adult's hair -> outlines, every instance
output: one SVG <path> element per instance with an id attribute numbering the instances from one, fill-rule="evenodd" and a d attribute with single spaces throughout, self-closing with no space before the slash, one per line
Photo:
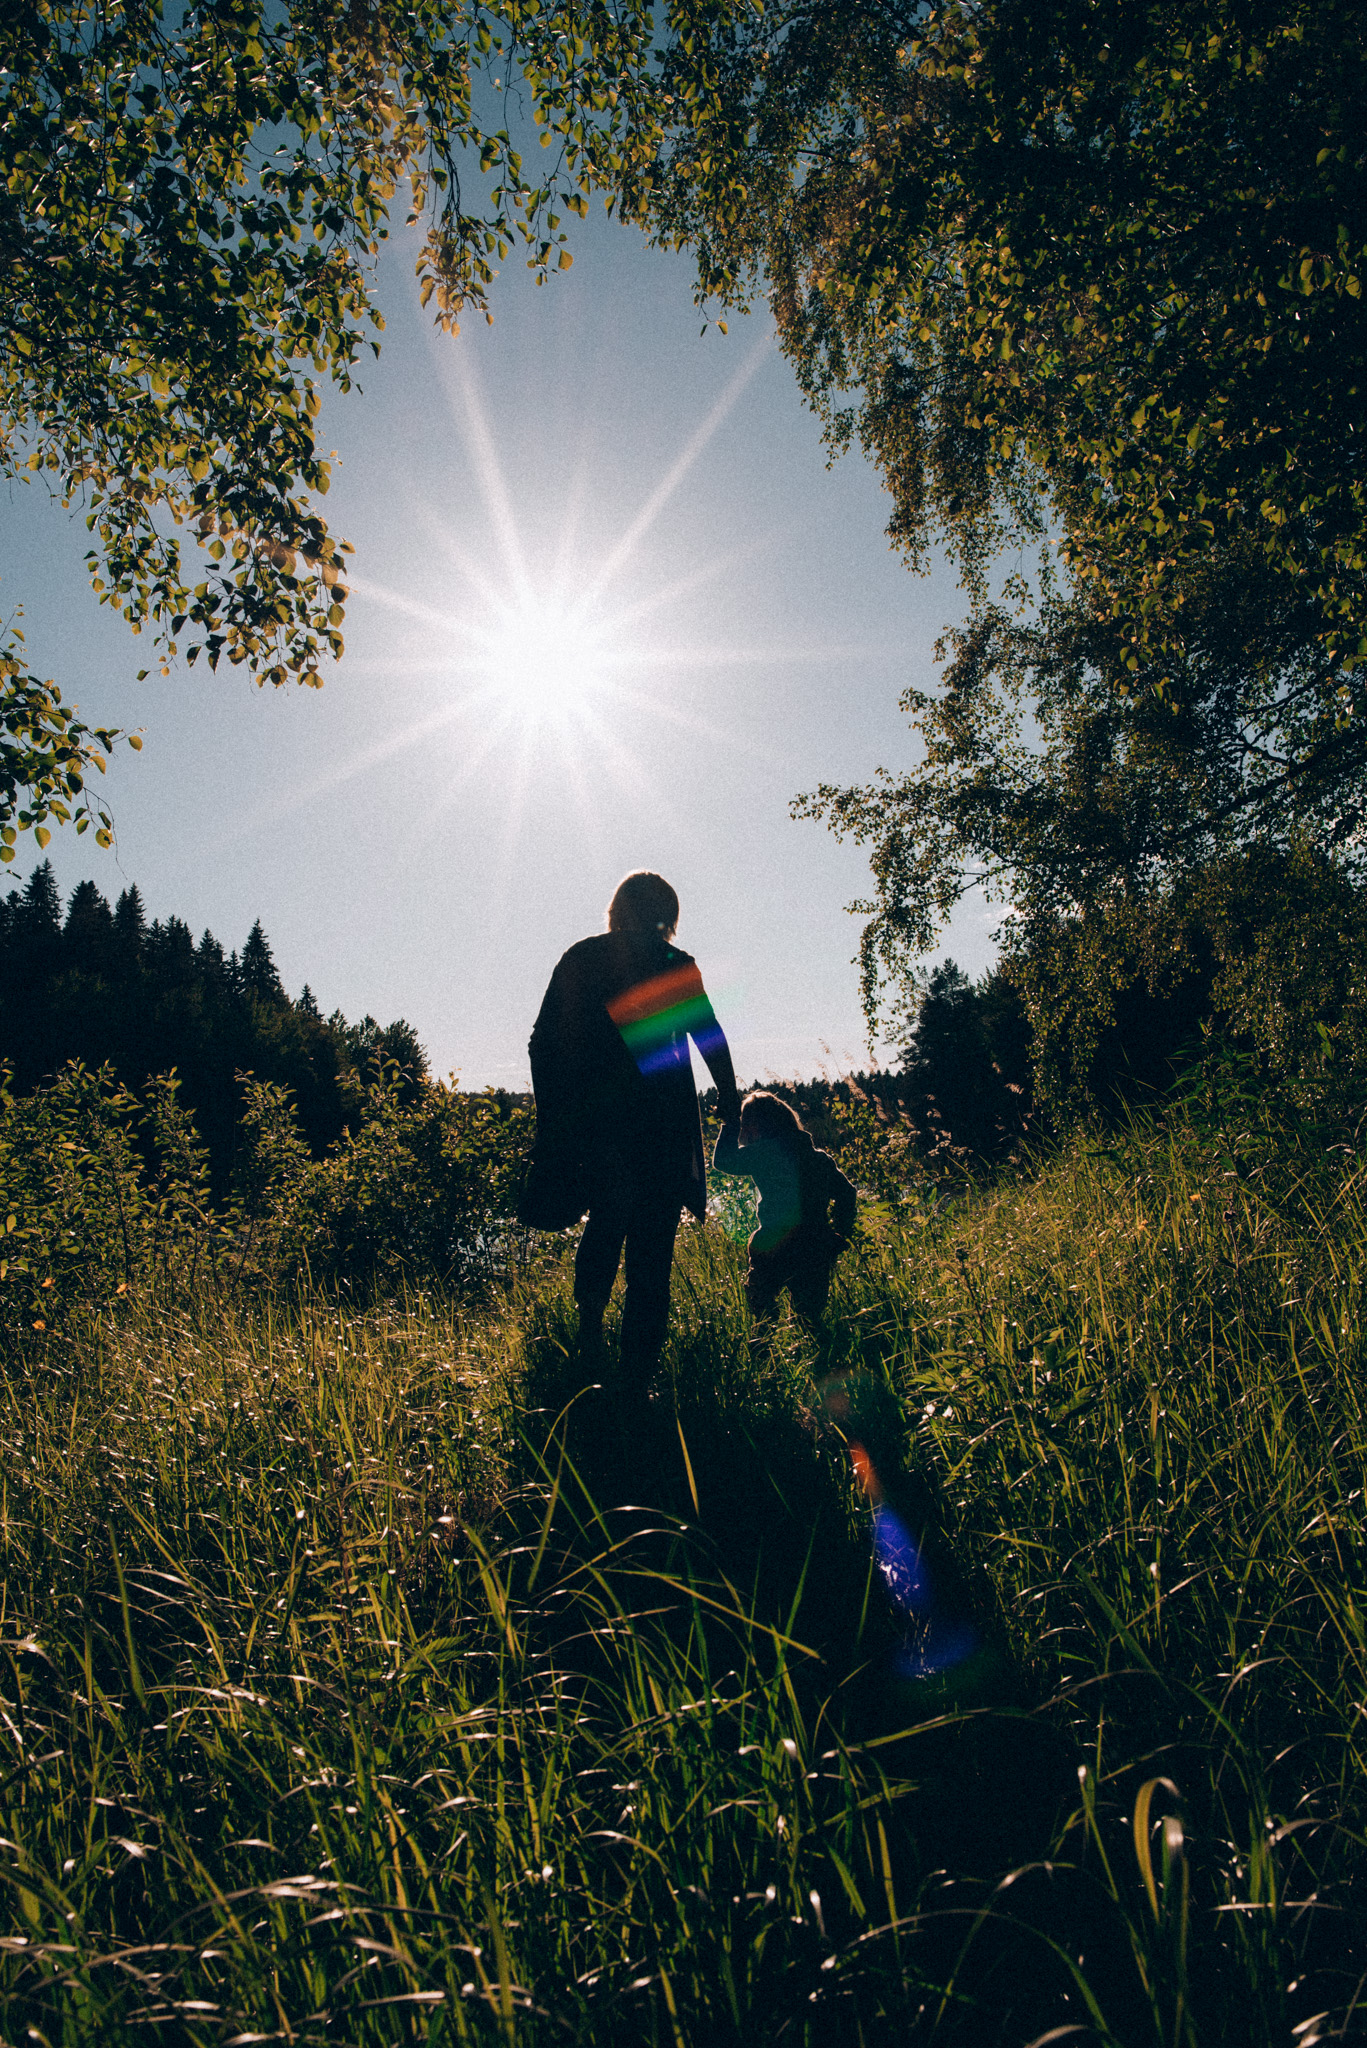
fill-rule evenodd
<path id="1" fill-rule="evenodd" d="M 675 889 L 661 876 L 648 870 L 629 873 L 619 884 L 608 908 L 608 928 L 614 932 L 644 932 L 659 931 L 665 938 L 672 938 L 679 920 L 679 902 Z"/>
<path id="2" fill-rule="evenodd" d="M 790 1148 L 807 1135 L 798 1113 L 787 1103 L 770 1091 L 752 1091 L 746 1095 L 741 1104 L 741 1114 L 761 1136 L 775 1140 Z"/>

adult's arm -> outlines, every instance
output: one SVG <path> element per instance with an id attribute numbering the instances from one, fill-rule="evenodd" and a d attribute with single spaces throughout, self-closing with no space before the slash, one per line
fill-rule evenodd
<path id="1" fill-rule="evenodd" d="M 853 1234 L 857 1215 L 858 1197 L 855 1188 L 832 1160 L 830 1169 L 831 1175 L 831 1190 L 830 1199 L 834 1212 L 832 1220 L 834 1229 L 842 1238 L 849 1239 Z"/>
<path id="2" fill-rule="evenodd" d="M 720 1118 L 724 1125 L 739 1119 L 740 1101 L 732 1059 L 727 1041 L 708 999 L 704 996 L 705 1012 L 690 1027 L 692 1037 L 708 1068 L 718 1092 Z"/>
<path id="3" fill-rule="evenodd" d="M 723 1123 L 716 1142 L 712 1165 L 715 1172 L 734 1174 L 743 1174 L 748 1172 L 747 1164 L 741 1158 L 738 1123 L 733 1119 Z"/>

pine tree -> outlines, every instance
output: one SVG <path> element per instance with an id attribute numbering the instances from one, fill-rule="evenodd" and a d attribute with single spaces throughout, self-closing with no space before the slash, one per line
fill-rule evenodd
<path id="1" fill-rule="evenodd" d="M 907 1040 L 902 1049 L 903 1070 L 908 1082 L 908 1103 L 920 1131 L 933 1145 L 950 1143 L 984 1160 L 1009 1148 L 1020 1133 L 1028 1114 L 1028 1033 L 1020 1000 L 998 974 L 976 984 L 949 958 L 931 970 L 914 999 Z"/>
<path id="2" fill-rule="evenodd" d="M 199 943 L 196 956 L 202 981 L 207 990 L 218 992 L 226 986 L 228 979 L 227 964 L 223 947 L 210 930 L 206 928 Z"/>
<path id="3" fill-rule="evenodd" d="M 150 974 L 161 984 L 185 985 L 198 980 L 194 943 L 189 927 L 179 918 L 172 916 L 164 922 L 154 922 L 147 935 L 145 949 L 145 964 Z"/>
<path id="4" fill-rule="evenodd" d="M 183 1098 L 209 1151 L 216 1193 L 227 1188 L 240 1135 L 241 1092 L 236 1075 L 248 1070 L 291 1089 L 310 1148 L 320 1157 L 360 1108 L 364 1092 L 346 1019 L 339 1011 L 325 1022 L 310 988 L 295 1005 L 285 993 L 260 921 L 255 923 L 240 956 L 225 951 L 208 929 L 196 944 L 185 921 L 172 916 L 149 923 L 138 888 L 126 888 L 113 911 L 92 881 L 75 887 L 62 922 L 62 901 L 47 863 L 0 901 L 0 1059 L 12 1065 L 15 1088 L 21 1093 L 47 1082 L 71 1059 L 94 1069 L 107 1062 L 136 1091 L 154 1075 L 176 1068 L 184 1081 Z M 419 1090 L 427 1065 L 415 1032 L 401 1020 L 385 1028 L 369 1017 L 356 1032 L 371 1056 L 367 1079 L 397 1061 L 407 1091 Z"/>
<path id="5" fill-rule="evenodd" d="M 259 1001 L 275 1004 L 287 1001 L 281 980 L 275 965 L 271 949 L 259 919 L 254 924 L 243 949 L 239 966 L 240 985 L 245 993 Z"/>
<path id="6" fill-rule="evenodd" d="M 55 939 L 61 930 L 62 904 L 50 861 L 45 859 L 32 873 L 22 895 L 22 924 L 30 942 Z"/>
<path id="7" fill-rule="evenodd" d="M 68 903 L 63 933 L 63 952 L 66 966 L 86 976 L 103 977 L 109 973 L 114 950 L 115 938 L 114 917 L 108 902 L 91 880 L 83 880 L 73 891 Z"/>
<path id="8" fill-rule="evenodd" d="M 146 937 L 146 916 L 140 892 L 135 884 L 125 889 L 119 897 L 114 913 L 114 934 L 119 963 L 124 972 L 133 971 L 140 965 Z"/>
<path id="9" fill-rule="evenodd" d="M 34 995 L 55 973 L 60 954 L 62 905 L 50 862 L 45 860 L 33 871 L 20 896 L 11 898 L 10 936 L 6 966 L 20 990 Z"/>

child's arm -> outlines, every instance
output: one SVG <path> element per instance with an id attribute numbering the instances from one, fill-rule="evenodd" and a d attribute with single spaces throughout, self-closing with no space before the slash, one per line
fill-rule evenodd
<path id="1" fill-rule="evenodd" d="M 739 1120 L 723 1122 L 716 1143 L 712 1164 L 714 1172 L 734 1174 L 748 1174 L 748 1165 L 742 1161 L 739 1140 Z"/>

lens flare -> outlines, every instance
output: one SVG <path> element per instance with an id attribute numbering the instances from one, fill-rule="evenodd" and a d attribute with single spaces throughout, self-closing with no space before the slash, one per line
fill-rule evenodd
<path id="1" fill-rule="evenodd" d="M 889 1488 L 865 1442 L 847 1433 L 846 1439 L 852 1470 L 870 1505 L 872 1556 L 893 1608 L 906 1620 L 906 1636 L 892 1663 L 898 1678 L 918 1680 L 937 1678 L 974 1658 L 985 1647 L 979 1631 L 968 1618 L 939 1596 L 926 1554 L 925 1539 L 916 1537 L 889 1497 Z M 853 1376 L 839 1374 L 826 1383 L 825 1395 L 828 1414 L 848 1426 L 852 1408 L 858 1408 L 861 1388 L 850 1383 Z"/>
<path id="2" fill-rule="evenodd" d="M 689 963 L 635 985 L 608 1003 L 608 1012 L 642 1073 L 649 1074 L 678 1061 L 678 1045 L 684 1034 L 690 1033 L 705 1055 L 721 1035 L 697 965 Z"/>
<path id="3" fill-rule="evenodd" d="M 582 702 L 602 679 L 610 658 L 604 629 L 587 617 L 579 607 L 564 603 L 553 595 L 528 594 L 481 633 L 487 649 L 483 665 L 491 686 L 512 705 L 532 714 L 569 708 Z"/>
<path id="4" fill-rule="evenodd" d="M 916 1618 L 928 1618 L 932 1610 L 932 1585 L 929 1571 L 921 1552 L 900 1518 L 885 1503 L 874 1508 L 872 1516 L 872 1544 L 875 1560 L 893 1602 L 902 1611 Z"/>

